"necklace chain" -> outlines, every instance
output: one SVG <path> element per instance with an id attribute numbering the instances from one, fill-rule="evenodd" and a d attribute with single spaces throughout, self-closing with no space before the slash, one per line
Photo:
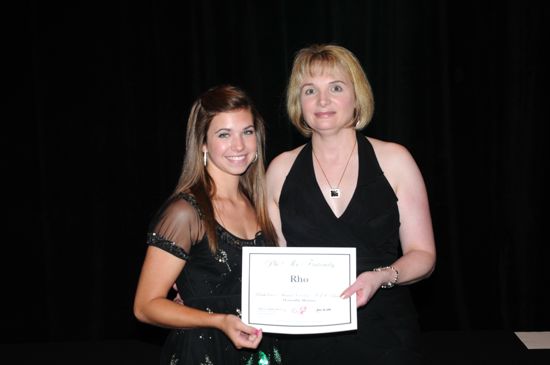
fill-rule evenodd
<path id="1" fill-rule="evenodd" d="M 212 205 L 216 214 L 217 215 L 221 222 L 220 222 L 223 227 L 227 229 L 225 223 L 224 223 L 220 213 L 216 206 L 216 205 L 212 200 Z"/>
<path id="2" fill-rule="evenodd" d="M 339 187 L 342 180 L 344 176 L 352 156 L 355 149 L 357 143 L 357 139 L 355 139 L 355 142 L 346 163 L 339 180 L 338 183 L 334 189 L 328 180 L 327 176 L 318 159 L 312 146 L 312 149 L 313 155 L 318 164 L 325 179 L 330 188 L 330 196 L 333 198 L 339 198 L 340 196 L 340 191 Z"/>
<path id="3" fill-rule="evenodd" d="M 219 209 L 217 207 L 214 201 L 212 201 L 212 205 L 215 213 L 219 219 L 222 227 L 227 231 L 229 229 L 224 222 Z M 257 222 L 256 224 L 256 232 L 259 232 L 260 228 Z M 252 239 L 254 240 L 254 245 L 256 242 L 256 236 Z"/>

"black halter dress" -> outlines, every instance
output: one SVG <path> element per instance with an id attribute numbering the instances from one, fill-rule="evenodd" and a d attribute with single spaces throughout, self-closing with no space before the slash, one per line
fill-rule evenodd
<path id="1" fill-rule="evenodd" d="M 400 222 L 396 196 L 379 165 L 370 142 L 361 134 L 356 134 L 359 158 L 359 174 L 356 189 L 348 206 L 340 217 L 336 217 L 326 201 L 315 178 L 311 143 L 306 144 L 297 157 L 282 187 L 279 204 L 283 234 L 288 246 L 321 247 L 356 247 L 357 257 L 357 274 L 377 267 L 391 265 L 401 254 L 399 236 Z M 417 364 L 420 357 L 417 344 L 419 332 L 416 313 L 408 288 L 403 285 L 388 289 L 380 289 L 366 305 L 358 309 L 358 331 L 313 335 L 293 335 L 285 337 L 284 346 L 287 364 Z"/>

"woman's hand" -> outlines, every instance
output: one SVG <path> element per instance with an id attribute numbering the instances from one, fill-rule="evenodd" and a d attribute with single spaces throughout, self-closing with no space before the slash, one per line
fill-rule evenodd
<path id="1" fill-rule="evenodd" d="M 262 331 L 246 325 L 236 316 L 228 314 L 223 316 L 221 323 L 221 329 L 232 342 L 237 349 L 246 348 L 256 349 L 261 341 L 263 335 Z M 172 288 L 176 290 L 177 294 L 173 301 L 179 304 L 183 305 L 184 303 L 177 291 L 177 287 L 175 283 Z"/>
<path id="2" fill-rule="evenodd" d="M 342 293 L 341 296 L 343 299 L 347 299 L 355 293 L 356 295 L 356 301 L 357 307 L 360 307 L 368 303 L 368 302 L 384 282 L 383 277 L 383 273 L 379 272 L 369 271 L 365 271 L 358 276 L 355 282 Z"/>
<path id="3" fill-rule="evenodd" d="M 248 348 L 253 349 L 257 348 L 262 339 L 263 335 L 262 330 L 246 325 L 235 315 L 228 314 L 223 317 L 220 330 L 222 330 L 235 346 L 237 349 Z"/>

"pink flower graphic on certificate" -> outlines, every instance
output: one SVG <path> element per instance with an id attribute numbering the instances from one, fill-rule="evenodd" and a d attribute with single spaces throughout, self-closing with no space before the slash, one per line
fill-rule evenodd
<path id="1" fill-rule="evenodd" d="M 304 314 L 307 310 L 307 306 L 300 306 L 302 307 L 293 308 L 292 311 L 294 313 L 300 314 L 300 315 Z"/>

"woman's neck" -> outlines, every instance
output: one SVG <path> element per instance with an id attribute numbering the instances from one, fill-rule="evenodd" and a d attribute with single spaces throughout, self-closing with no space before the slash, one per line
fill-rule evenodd
<path id="1" fill-rule="evenodd" d="M 352 128 L 347 128 L 334 134 L 322 134 L 316 133 L 312 134 L 311 141 L 312 147 L 317 157 L 327 161 L 333 161 L 338 159 L 343 156 L 348 157 L 349 152 L 354 146 L 356 138 L 356 131 Z"/>
<path id="2" fill-rule="evenodd" d="M 238 178 L 234 180 L 229 178 L 230 181 L 226 181 L 229 179 L 224 179 L 224 181 L 218 182 L 214 180 L 215 188 L 215 194 L 212 199 L 218 200 L 222 200 L 237 201 L 242 199 L 242 194 L 239 188 L 239 182 Z"/>
<path id="3" fill-rule="evenodd" d="M 218 169 L 213 171 L 209 171 L 209 174 L 215 187 L 215 197 L 223 199 L 237 199 L 240 195 L 239 182 L 240 184 L 240 177 L 232 175 L 225 173 L 221 173 Z"/>

